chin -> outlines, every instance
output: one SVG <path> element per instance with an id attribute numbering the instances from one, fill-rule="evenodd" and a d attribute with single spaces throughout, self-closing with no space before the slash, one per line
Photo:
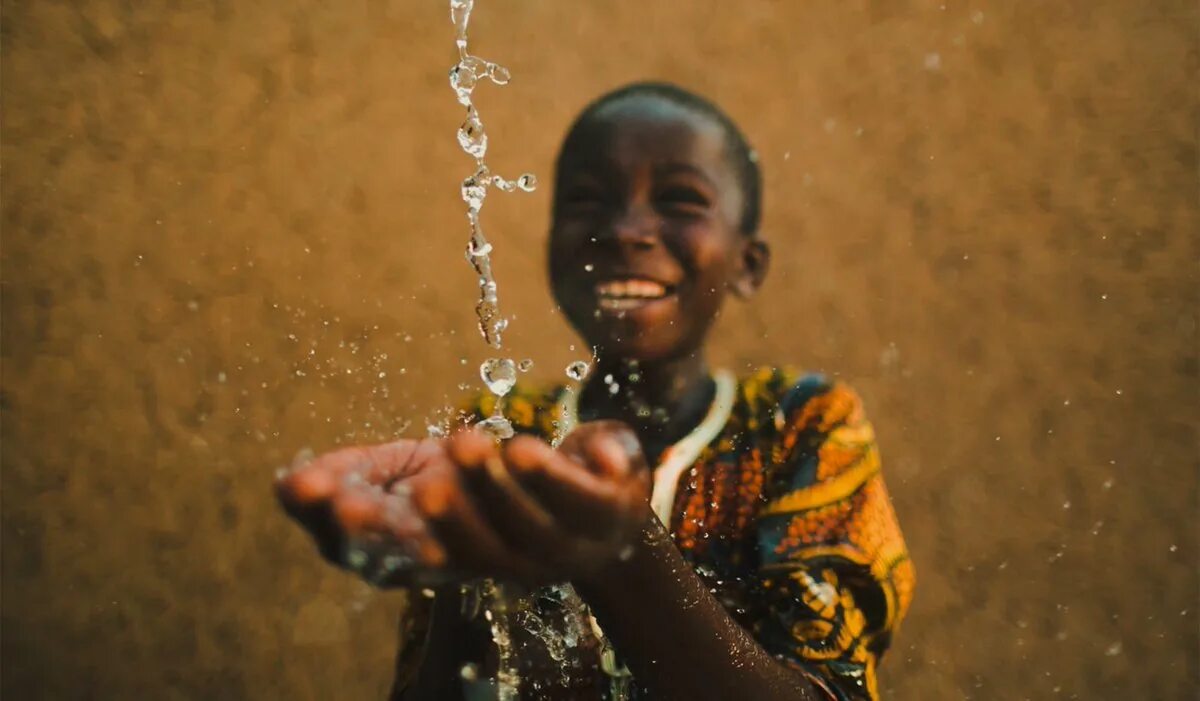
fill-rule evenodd
<path id="1" fill-rule="evenodd" d="M 635 333 L 631 335 L 615 336 L 592 336 L 584 335 L 590 345 L 595 348 L 598 358 L 628 360 L 648 363 L 677 357 L 680 353 L 679 349 L 682 344 L 674 342 L 668 339 L 658 338 L 652 333 Z"/>

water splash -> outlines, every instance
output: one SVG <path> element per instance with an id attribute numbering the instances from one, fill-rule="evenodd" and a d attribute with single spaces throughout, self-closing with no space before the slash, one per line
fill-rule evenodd
<path id="1" fill-rule="evenodd" d="M 490 391 L 498 397 L 502 397 L 509 393 L 517 381 L 518 366 L 513 360 L 505 358 L 491 358 L 481 363 L 480 374 L 482 379 Z"/>
<path id="2" fill-rule="evenodd" d="M 536 187 L 536 176 L 527 173 L 512 181 L 492 172 L 484 160 L 488 149 L 488 136 L 479 112 L 472 99 L 473 93 L 483 79 L 498 85 L 506 85 L 511 79 L 511 73 L 504 67 L 470 54 L 468 46 L 468 27 L 475 0 L 450 0 L 450 13 L 455 29 L 459 61 L 449 70 L 449 81 L 458 102 L 466 108 L 466 115 L 457 132 L 457 139 L 461 148 L 475 160 L 475 172 L 462 181 L 461 196 L 466 204 L 470 230 L 467 258 L 478 274 L 480 294 L 476 309 L 480 331 L 486 342 L 494 348 L 501 348 L 502 334 L 509 322 L 500 312 L 497 286 L 492 273 L 490 254 L 492 250 L 484 232 L 480 216 L 489 189 L 492 185 L 505 192 L 521 191 L 532 192 Z"/>
<path id="3" fill-rule="evenodd" d="M 485 160 L 489 144 L 488 135 L 479 112 L 473 101 L 473 92 L 484 79 L 498 85 L 506 85 L 511 79 L 511 73 L 502 66 L 470 54 L 468 44 L 468 27 L 475 0 L 450 0 L 450 16 L 455 28 L 455 38 L 459 61 L 449 70 L 449 81 L 458 102 L 466 108 L 466 115 L 457 132 L 459 146 L 475 161 L 475 171 L 463 180 L 460 187 L 461 198 L 466 204 L 470 233 L 465 256 L 477 274 L 479 295 L 475 310 L 481 335 L 489 346 L 498 350 L 502 345 L 502 336 L 509 323 L 500 310 L 498 288 L 492 269 L 491 258 L 493 247 L 486 237 L 481 219 L 481 212 L 490 188 L 494 186 L 504 192 L 533 192 L 538 182 L 532 173 L 524 173 L 513 181 L 491 171 Z M 499 440 L 513 436 L 512 424 L 503 416 L 503 397 L 514 387 L 516 374 L 514 360 L 492 358 L 481 365 L 481 374 L 488 388 L 497 398 L 493 414 L 476 425 Z"/>
<path id="4" fill-rule="evenodd" d="M 582 382 L 586 377 L 590 370 L 590 365 L 584 361 L 574 361 L 568 365 L 565 371 L 567 376 L 571 379 L 577 382 Z"/>
<path id="5" fill-rule="evenodd" d="M 480 215 L 491 187 L 507 192 L 533 192 L 537 186 L 537 178 L 529 172 L 511 180 L 492 172 L 484 160 L 490 144 L 485 126 L 471 96 L 483 79 L 502 86 L 512 80 L 508 69 L 469 53 L 468 27 L 475 0 L 450 0 L 450 17 L 454 26 L 458 60 L 449 72 L 449 83 L 466 114 L 455 136 L 462 150 L 475 160 L 475 170 L 461 182 L 460 195 L 466 204 L 470 233 L 465 256 L 478 275 L 479 295 L 476 312 L 480 332 L 488 346 L 499 350 L 508 321 L 499 310 L 498 287 L 491 268 L 492 244 L 486 239 Z M 545 643 L 553 659 L 563 665 L 562 674 L 566 677 L 568 650 L 575 648 L 585 631 L 585 618 L 602 646 L 605 672 L 611 677 L 611 699 L 627 699 L 629 672 L 618 664 L 612 647 L 580 598 L 569 585 L 558 585 L 541 590 L 559 600 L 568 612 L 565 630 L 538 616 L 523 616 L 523 621 Z M 517 602 L 493 580 L 485 580 L 475 590 L 472 616 L 481 608 L 490 626 L 498 657 L 496 680 L 499 701 L 518 699 L 521 680 L 511 633 Z M 504 398 L 513 390 L 519 372 L 527 372 L 533 365 L 529 359 L 518 363 L 508 358 L 489 358 L 480 365 L 480 377 L 496 399 L 493 413 L 477 425 L 499 440 L 513 436 L 513 427 L 503 414 Z M 576 361 L 567 367 L 567 376 L 581 383 L 592 368 L 586 361 Z M 462 674 L 464 681 L 472 681 L 478 670 L 464 667 Z M 569 430 L 565 415 L 562 427 Z M 566 434 L 556 435 L 555 444 Z M 431 435 L 441 427 L 430 427 Z"/>
<path id="6" fill-rule="evenodd" d="M 500 310 L 497 285 L 491 267 L 492 245 L 485 235 L 480 216 L 490 187 L 494 186 L 504 192 L 531 191 L 536 187 L 536 178 L 531 174 L 524 174 L 512 181 L 492 172 L 484 160 L 489 146 L 488 134 L 471 96 L 481 80 L 487 79 L 498 85 L 508 84 L 511 73 L 503 67 L 470 54 L 468 47 L 468 27 L 475 0 L 450 0 L 450 17 L 454 25 L 458 60 L 449 73 L 449 81 L 459 103 L 466 108 L 466 115 L 456 134 L 459 145 L 475 162 L 475 171 L 461 182 L 460 194 L 467 207 L 466 213 L 470 230 L 465 256 L 478 276 L 479 296 L 476 308 L 479 330 L 486 343 L 494 349 L 502 348 L 502 335 L 509 323 Z M 492 579 L 482 583 L 482 599 L 499 660 L 496 681 L 498 698 L 502 701 L 518 698 L 520 679 L 511 637 L 508 596 Z M 480 365 L 480 377 L 496 399 L 493 414 L 476 424 L 499 441 L 513 436 L 514 429 L 503 413 L 504 398 L 515 386 L 518 371 L 527 370 L 531 363 L 522 362 L 522 367 L 509 358 L 489 358 Z"/>

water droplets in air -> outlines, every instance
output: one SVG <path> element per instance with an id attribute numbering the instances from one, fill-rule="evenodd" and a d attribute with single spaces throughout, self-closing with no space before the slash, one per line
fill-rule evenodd
<path id="1" fill-rule="evenodd" d="M 568 365 L 565 372 L 570 379 L 581 383 L 586 377 L 590 371 L 590 367 L 588 363 L 584 361 L 574 361 Z"/>
<path id="2" fill-rule="evenodd" d="M 531 174 L 523 174 L 513 182 L 491 172 L 484 160 L 489 145 L 488 136 L 481 117 L 472 97 L 481 80 L 486 79 L 497 85 L 508 84 L 512 74 L 504 67 L 470 54 L 468 49 L 467 30 L 475 0 L 451 0 L 450 12 L 455 28 L 459 60 L 449 71 L 449 81 L 458 102 L 466 108 L 466 115 L 457 132 L 457 139 L 461 148 L 475 160 L 475 172 L 463 180 L 460 193 L 467 206 L 467 214 L 470 225 L 470 235 L 467 258 L 479 276 L 480 298 L 476 308 L 480 331 L 487 343 L 494 348 L 501 348 L 501 337 L 507 323 L 500 311 L 496 284 L 492 273 L 490 257 L 492 249 L 485 235 L 480 216 L 489 186 L 495 185 L 503 191 L 532 191 L 536 186 L 536 178 Z"/>
<path id="3" fill-rule="evenodd" d="M 481 363 L 480 370 L 481 377 L 491 392 L 498 397 L 506 395 L 516 383 L 518 369 L 517 365 L 513 360 L 505 358 L 501 359 L 491 358 Z"/>
<path id="4" fill-rule="evenodd" d="M 486 154 L 488 138 L 481 121 L 473 109 L 468 112 L 467 118 L 460 127 L 457 135 L 458 141 L 463 150 L 477 159 L 482 159 Z"/>

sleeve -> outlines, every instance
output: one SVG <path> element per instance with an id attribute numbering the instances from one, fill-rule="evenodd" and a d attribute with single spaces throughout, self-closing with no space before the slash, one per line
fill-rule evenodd
<path id="1" fill-rule="evenodd" d="M 767 650 L 813 678 L 833 700 L 878 699 L 875 670 L 910 602 L 915 576 L 881 473 L 873 429 L 864 417 L 860 400 L 849 387 L 813 376 L 797 382 L 781 401 L 774 420 L 778 431 L 772 450 L 763 506 L 757 516 L 756 530 L 759 565 L 755 586 L 759 614 L 757 637 Z"/>

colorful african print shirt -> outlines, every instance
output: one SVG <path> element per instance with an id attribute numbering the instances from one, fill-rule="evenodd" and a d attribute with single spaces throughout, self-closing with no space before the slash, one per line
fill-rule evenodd
<path id="1" fill-rule="evenodd" d="M 820 377 L 767 368 L 739 381 L 727 374 L 717 374 L 717 395 L 708 416 L 692 434 L 665 452 L 655 473 L 652 507 L 672 533 L 681 552 L 729 612 L 770 653 L 805 675 L 830 698 L 839 701 L 877 700 L 876 669 L 910 603 L 916 577 L 882 477 L 873 429 L 865 418 L 859 398 L 846 385 Z M 518 431 L 548 437 L 561 432 L 565 413 L 572 411 L 561 386 L 533 392 L 518 388 L 510 395 L 505 412 Z M 472 419 L 490 415 L 493 408 L 490 398 L 471 408 Z M 634 681 L 630 698 L 641 698 Z"/>

